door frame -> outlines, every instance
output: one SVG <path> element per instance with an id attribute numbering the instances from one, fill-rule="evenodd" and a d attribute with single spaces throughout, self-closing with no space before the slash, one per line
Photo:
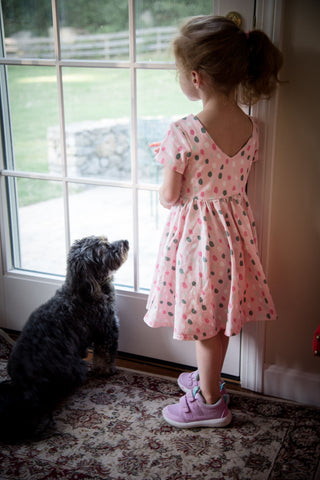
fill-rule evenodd
<path id="1" fill-rule="evenodd" d="M 252 109 L 253 115 L 259 120 L 263 120 L 264 127 L 260 141 L 260 159 L 250 177 L 248 193 L 256 212 L 257 227 L 262 261 L 267 277 L 268 273 L 270 242 L 270 228 L 272 193 L 274 166 L 274 156 L 278 95 L 275 95 L 273 99 L 267 102 L 263 101 Z M 247 324 L 243 329 L 241 340 L 241 352 L 240 375 L 241 386 L 257 392 L 263 392 L 265 325 L 260 321 Z M 5 247 L 8 243 L 8 230 L 5 226 L 0 232 L 1 241 L 0 248 L 0 318 L 5 319 L 2 325 L 9 328 L 14 328 L 14 311 L 10 320 L 6 319 L 7 310 L 6 305 L 6 297 L 11 288 L 7 285 L 8 280 L 20 279 L 37 281 L 41 278 L 49 292 L 57 288 L 61 282 L 48 276 L 24 274 L 15 271 L 7 272 L 7 263 Z M 283 16 L 284 0 L 255 0 L 255 27 L 264 30 L 276 45 L 281 47 L 281 28 Z M 238 0 L 215 0 L 214 5 L 214 14 L 225 14 L 224 10 L 230 11 L 239 8 Z M 0 224 L 4 227 L 8 219 L 4 209 L 0 209 Z M 5 189 L 1 187 L 2 196 L 1 201 L 2 205 L 6 204 Z M 0 175 L 0 180 L 4 188 L 5 176 Z M 126 296 L 125 292 L 119 293 Z"/>
<path id="2" fill-rule="evenodd" d="M 277 124 L 278 91 L 271 100 L 261 101 L 252 108 L 252 114 L 261 122 L 259 159 L 249 179 L 248 192 L 250 200 L 254 207 L 259 243 L 259 248 L 263 266 L 267 277 L 269 272 L 270 239 L 271 231 L 272 199 L 274 176 L 275 150 L 275 144 Z M 257 392 L 263 392 L 265 345 L 265 332 L 266 326 L 265 322 L 254 322 L 246 324 L 242 332 L 241 357 L 240 377 L 242 387 Z M 282 41 L 281 37 L 284 6 L 284 0 L 256 0 L 255 22 L 255 28 L 263 30 L 273 42 L 277 46 L 281 49 Z"/>

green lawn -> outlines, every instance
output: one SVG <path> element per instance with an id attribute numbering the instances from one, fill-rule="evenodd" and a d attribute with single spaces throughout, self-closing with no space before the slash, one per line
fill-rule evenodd
<path id="1" fill-rule="evenodd" d="M 48 173 L 47 133 L 48 128 L 59 125 L 59 117 L 56 72 L 55 67 L 23 66 L 8 66 L 8 77 L 15 162 L 15 168 L 22 171 Z M 88 120 L 93 121 L 105 118 L 130 118 L 130 72 L 126 69 L 86 68 L 63 68 L 63 92 L 66 124 Z M 199 109 L 199 104 L 194 105 L 186 99 L 180 90 L 175 71 L 148 70 L 137 71 L 137 104 L 139 117 L 183 115 Z M 20 205 L 30 204 L 60 194 L 61 186 L 53 182 L 37 181 L 38 189 L 29 179 L 19 180 L 19 193 Z"/>

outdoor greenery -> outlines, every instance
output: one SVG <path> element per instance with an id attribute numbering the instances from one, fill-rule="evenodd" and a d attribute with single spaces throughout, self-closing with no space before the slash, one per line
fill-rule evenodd
<path id="1" fill-rule="evenodd" d="M 12 125 L 15 168 L 23 171 L 48 173 L 48 147 L 47 136 L 49 127 L 59 126 L 60 117 L 58 107 L 57 77 L 55 67 L 17 65 L 7 66 L 10 108 L 10 120 Z M 66 124 L 77 122 L 107 118 L 130 118 L 130 110 L 131 102 L 129 69 L 81 68 L 63 68 L 63 93 Z M 128 31 L 128 0 L 107 1 L 102 0 L 58 0 L 60 27 L 72 27 L 83 33 L 102 33 Z M 137 72 L 137 104 L 139 117 L 184 115 L 199 108 L 190 104 L 180 91 L 174 71 L 146 69 Z M 2 0 L 0 4 L 2 8 L 5 37 L 28 32 L 33 36 L 48 36 L 52 26 L 51 0 Z M 181 20 L 189 16 L 208 13 L 212 11 L 213 0 L 136 0 L 136 24 L 138 29 L 159 26 L 177 26 Z M 41 180 L 35 181 L 22 178 L 19 182 L 19 205 L 25 205 L 61 195 L 61 183 Z M 152 60 L 152 53 L 146 52 L 146 61 Z M 163 53 L 159 52 L 154 60 L 161 61 Z M 143 52 L 139 53 L 139 60 L 144 59 Z"/>
<path id="2" fill-rule="evenodd" d="M 58 99 L 55 68 L 34 66 L 8 66 L 9 89 L 15 160 L 15 168 L 23 171 L 49 173 L 47 140 L 48 128 L 59 125 Z M 106 118 L 130 118 L 130 84 L 129 71 L 124 69 L 78 68 L 63 68 L 63 88 L 66 124 L 85 121 L 94 121 Z M 147 70 L 137 71 L 137 102 L 138 116 L 142 117 L 183 115 L 198 111 L 199 105 L 188 101 L 180 90 L 175 71 L 171 70 Z M 37 181 L 37 187 L 28 179 L 22 179 L 19 183 L 21 206 L 49 198 L 61 193 L 60 184 L 53 182 Z"/>
<path id="3" fill-rule="evenodd" d="M 115 1 L 101 0 L 58 0 L 60 25 L 82 29 L 90 33 L 114 32 L 128 29 L 128 0 L 119 0 Z M 48 29 L 52 27 L 52 21 L 51 0 L 2 0 L 2 5 L 6 35 L 9 36 L 19 31 L 30 30 L 35 36 L 48 35 Z M 137 0 L 137 23 L 138 27 L 164 26 L 171 25 L 179 19 L 212 11 L 212 0 L 162 0 Z"/>

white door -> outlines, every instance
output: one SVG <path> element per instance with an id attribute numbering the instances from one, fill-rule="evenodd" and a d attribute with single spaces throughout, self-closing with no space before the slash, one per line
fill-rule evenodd
<path id="1" fill-rule="evenodd" d="M 63 280 L 67 252 L 71 243 L 82 236 L 106 234 L 110 240 L 128 238 L 131 246 L 129 258 L 115 277 L 121 325 L 119 351 L 187 365 L 195 365 L 193 343 L 173 341 L 170 329 L 149 329 L 142 321 L 161 229 L 167 212 L 157 202 L 157 189 L 161 179 L 161 170 L 155 165 L 148 143 L 162 139 L 172 118 L 190 113 L 200 107 L 189 102 L 180 92 L 168 46 L 181 20 L 187 16 L 212 13 L 222 15 L 234 10 L 241 13 L 244 31 L 253 27 L 255 0 L 201 0 L 195 1 L 177 0 L 169 2 L 150 2 L 146 0 L 108 2 L 101 0 L 96 10 L 92 10 L 90 3 L 79 0 L 48 0 L 31 12 L 25 2 L 19 2 L 19 8 L 12 8 L 11 2 L 2 2 L 0 61 L 1 89 L 1 230 L 0 326 L 20 331 L 32 310 L 52 295 Z M 233 337 L 223 372 L 235 378 L 240 378 L 240 359 L 241 337 Z"/>

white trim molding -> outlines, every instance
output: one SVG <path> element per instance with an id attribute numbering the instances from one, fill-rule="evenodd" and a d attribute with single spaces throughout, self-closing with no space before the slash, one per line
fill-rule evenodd
<path id="1" fill-rule="evenodd" d="M 261 393 L 263 390 L 263 379 L 264 357 L 265 324 L 261 322 L 250 322 L 245 325 L 242 331 L 240 377 L 241 387 L 250 390 Z"/>
<path id="2" fill-rule="evenodd" d="M 248 190 L 248 195 L 253 208 L 256 221 L 262 263 L 267 277 L 268 275 L 271 211 L 272 193 L 274 169 L 274 157 L 278 100 L 277 94 L 270 100 L 261 101 L 251 109 L 254 116 L 260 121 L 260 141 L 259 160 L 250 175 Z M 264 392 L 264 360 L 265 324 L 255 323 L 249 323 L 243 329 L 241 352 L 241 386 L 257 392 Z M 263 30 L 276 45 L 280 47 L 280 39 L 283 11 L 283 0 L 256 0 L 256 28 Z"/>
<path id="3" fill-rule="evenodd" d="M 264 393 L 268 395 L 309 405 L 320 407 L 320 374 L 307 373 L 297 370 L 275 365 L 265 365 L 264 374 Z"/>

